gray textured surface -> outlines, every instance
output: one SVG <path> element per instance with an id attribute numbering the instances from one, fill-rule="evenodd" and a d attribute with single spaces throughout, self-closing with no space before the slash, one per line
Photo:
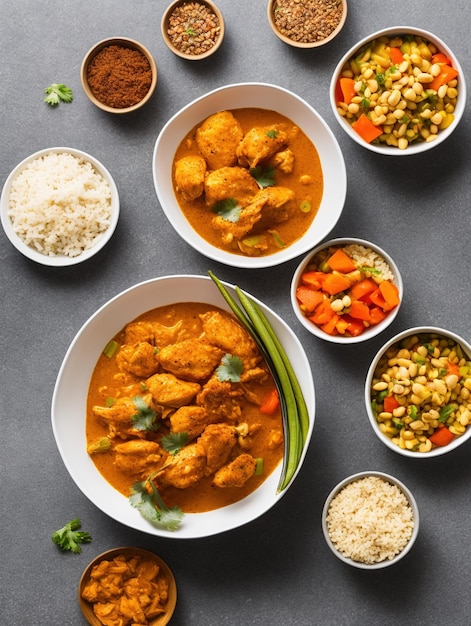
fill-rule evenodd
<path id="1" fill-rule="evenodd" d="M 0 622 L 8 626 L 75 626 L 83 623 L 76 598 L 78 579 L 87 562 L 100 551 L 121 545 L 137 545 L 153 549 L 171 565 L 178 583 L 179 597 L 174 626 L 318 625 L 466 625 L 470 623 L 469 570 L 470 478 L 469 445 L 449 456 L 423 463 L 401 458 L 380 445 L 368 425 L 363 402 L 363 382 L 374 351 L 394 332 L 420 324 L 445 326 L 470 339 L 470 180 L 468 160 L 471 141 L 469 110 L 451 140 L 427 154 L 409 159 L 383 159 L 368 153 L 341 134 L 328 104 L 328 83 L 336 62 L 353 42 L 382 27 L 404 24 L 423 27 L 443 38 L 455 51 L 469 80 L 471 5 L 465 0 L 452 3 L 360 0 L 351 3 L 346 28 L 337 40 L 318 51 L 296 51 L 279 42 L 269 29 L 263 0 L 218 1 L 227 22 L 227 39 L 214 59 L 199 64 L 183 62 L 166 49 L 160 36 L 160 19 L 166 2 L 146 0 L 35 0 L 1 1 L 0 44 L 2 63 L 0 71 L 0 185 L 19 161 L 38 149 L 61 145 L 88 151 L 109 167 L 121 194 L 122 214 L 117 230 L 107 249 L 85 265 L 69 269 L 47 269 L 25 260 L 0 233 L 2 295 L 1 318 L 1 545 Z M 198 541 L 164 540 L 133 532 L 105 516 L 85 498 L 70 479 L 56 448 L 50 423 L 50 405 L 56 375 L 69 344 L 86 319 L 111 296 L 142 280 L 170 273 L 206 273 L 209 267 L 228 282 L 236 282 L 273 307 L 296 331 L 309 355 L 317 393 L 317 415 L 313 439 L 302 474 L 278 506 L 251 524 L 227 534 Z M 405 284 L 405 301 L 393 326 L 381 337 L 354 348 L 339 347 L 313 339 L 294 318 L 289 301 L 289 285 L 297 260 L 273 270 L 241 271 L 212 263 L 184 244 L 170 226 L 158 205 L 152 184 L 151 160 L 154 143 L 165 121 L 182 106 L 215 87 L 239 81 L 269 81 L 291 89 L 317 109 L 333 130 L 345 155 L 349 185 L 345 211 L 332 235 L 365 237 L 387 249 L 401 268 Z M 346 567 L 331 555 L 321 534 L 321 507 L 330 489 L 346 475 L 367 469 L 386 471 L 403 480 L 415 493 L 422 516 L 421 532 L 414 550 L 397 567 L 371 574 Z M 151 50 L 160 70 L 156 95 L 142 112 L 129 117 L 107 116 L 87 102 L 78 78 L 82 58 L 93 43 L 113 34 L 137 38 Z M 80 555 L 60 554 L 50 540 L 51 532 L 76 514 L 95 539 Z M 52 82 L 63 82 L 74 89 L 75 102 L 52 109 L 42 103 L 43 88 Z"/>

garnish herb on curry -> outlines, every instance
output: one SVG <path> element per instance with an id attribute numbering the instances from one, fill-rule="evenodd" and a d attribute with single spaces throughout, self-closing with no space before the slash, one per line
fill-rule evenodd
<path id="1" fill-rule="evenodd" d="M 89 387 L 86 430 L 88 451 L 101 474 L 153 523 L 173 530 L 178 527 L 183 513 L 210 511 L 240 500 L 256 489 L 279 464 L 283 456 L 283 430 L 279 401 L 273 401 L 275 382 L 254 340 L 232 315 L 215 307 L 200 303 L 177 303 L 149 311 L 128 324 L 113 340 L 113 351 L 108 345 L 96 364 Z"/>
<path id="2" fill-rule="evenodd" d="M 233 253 L 249 256 L 262 256 L 272 254 L 298 240 L 311 225 L 319 208 L 323 193 L 323 174 L 317 150 L 305 133 L 286 117 L 274 111 L 255 108 L 245 108 L 215 113 L 203 121 L 184 137 L 176 152 L 173 165 L 175 194 L 181 210 L 192 227 L 201 237 L 214 246 Z"/>

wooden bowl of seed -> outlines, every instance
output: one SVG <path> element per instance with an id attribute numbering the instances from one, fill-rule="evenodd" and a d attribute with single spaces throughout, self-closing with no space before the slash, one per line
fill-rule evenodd
<path id="1" fill-rule="evenodd" d="M 223 41 L 225 30 L 224 20 L 222 14 L 216 5 L 210 0 L 191 1 L 187 0 L 176 0 L 170 4 L 162 16 L 161 25 L 162 36 L 169 49 L 176 55 L 187 60 L 202 60 L 214 54 L 219 48 Z"/>
<path id="2" fill-rule="evenodd" d="M 269 0 L 267 8 L 268 21 L 275 35 L 282 41 L 291 46 L 299 48 L 314 48 L 322 46 L 328 43 L 338 35 L 344 26 L 347 16 L 347 0 L 306 0 L 301 3 L 293 0 Z"/>

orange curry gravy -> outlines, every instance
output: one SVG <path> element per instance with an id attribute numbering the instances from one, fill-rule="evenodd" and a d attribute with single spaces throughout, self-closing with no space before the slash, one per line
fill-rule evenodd
<path id="1" fill-rule="evenodd" d="M 204 477 L 193 485 L 183 488 L 159 484 L 157 477 L 156 484 L 167 506 L 178 506 L 186 513 L 209 511 L 238 501 L 256 489 L 278 465 L 283 455 L 283 433 L 280 409 L 269 415 L 260 412 L 259 406 L 275 385 L 264 361 L 260 360 L 256 367 L 266 370 L 262 378 L 241 382 L 230 383 L 231 390 L 239 392 L 229 403 L 236 403 L 240 406 L 239 416 L 235 419 L 227 414 L 218 416 L 218 420 L 236 427 L 242 426 L 248 430 L 248 436 L 237 437 L 237 442 L 231 452 L 227 463 L 243 452 L 255 457 L 263 459 L 263 475 L 253 474 L 242 487 L 219 487 L 211 485 L 213 476 Z M 139 376 L 124 370 L 117 354 L 126 350 L 126 326 L 114 339 L 120 347 L 112 357 L 101 355 L 92 374 L 87 402 L 86 436 L 90 455 L 98 470 L 109 483 L 126 497 L 130 495 L 130 488 L 133 483 L 144 480 L 160 466 L 145 469 L 145 473 L 134 473 L 115 466 L 116 446 L 132 439 L 143 439 L 160 443 L 163 436 L 170 433 L 170 417 L 177 409 L 167 406 L 156 406 L 154 397 L 150 403 L 157 413 L 160 424 L 158 430 L 128 434 L 112 434 L 108 422 L 97 415 L 95 407 L 105 408 L 110 405 L 110 411 L 119 398 L 131 398 L 148 393 L 146 382 L 150 376 Z M 139 324 L 152 322 L 177 331 L 169 342 L 174 345 L 183 339 L 203 337 L 203 323 L 200 315 L 210 311 L 216 311 L 228 318 L 248 335 L 232 315 L 208 304 L 196 303 L 179 303 L 149 310 L 131 323 Z M 108 437 L 112 443 L 110 449 L 102 452 L 90 452 L 90 447 L 102 437 Z M 206 380 L 199 381 L 202 389 L 214 373 Z M 154 350 L 158 356 L 159 348 L 155 339 Z M 188 404 L 194 406 L 198 401 L 194 397 Z M 133 430 L 131 418 L 125 427 Z M 157 373 L 165 372 L 159 363 Z M 164 452 L 162 463 L 170 457 Z M 187 443 L 195 443 L 196 438 Z"/>
<path id="2" fill-rule="evenodd" d="M 207 204 L 204 193 L 194 200 L 190 200 L 180 193 L 174 178 L 173 183 L 176 198 L 183 213 L 194 230 L 209 243 L 220 249 L 244 256 L 264 256 L 272 254 L 284 247 L 289 246 L 302 237 L 311 225 L 318 211 L 322 199 L 324 186 L 323 174 L 319 156 L 315 146 L 305 133 L 288 118 L 274 111 L 256 108 L 243 108 L 230 111 L 242 127 L 244 135 L 253 128 L 274 127 L 284 130 L 289 137 L 288 149 L 294 154 L 294 164 L 291 172 L 285 174 L 279 166 L 274 167 L 274 186 L 288 188 L 294 192 L 294 198 L 286 206 L 289 211 L 289 217 L 286 221 L 270 226 L 277 232 L 275 236 L 267 234 L 266 223 L 262 226 L 256 227 L 246 236 L 265 234 L 268 246 L 267 250 L 244 246 L 242 250 L 236 239 L 229 243 L 222 239 L 220 230 L 213 227 L 212 222 L 214 215 L 212 207 Z M 184 156 L 201 155 L 196 140 L 196 132 L 203 121 L 185 136 L 177 149 L 173 162 L 175 173 L 175 163 Z M 263 169 L 271 165 L 271 158 L 266 161 L 261 161 L 259 166 Z M 207 174 L 212 170 L 208 165 Z"/>

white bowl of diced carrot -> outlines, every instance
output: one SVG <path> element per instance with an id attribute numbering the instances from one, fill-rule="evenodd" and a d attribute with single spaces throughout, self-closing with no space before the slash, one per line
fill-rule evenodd
<path id="1" fill-rule="evenodd" d="M 403 284 L 400 272 L 394 260 L 382 249 L 375 244 L 358 238 L 338 238 L 326 242 L 317 247 L 308 254 L 295 271 L 291 285 L 291 301 L 293 309 L 300 323 L 310 332 L 320 338 L 331 342 L 343 344 L 356 343 L 370 339 L 385 330 L 393 321 L 397 315 L 403 299 Z"/>
<path id="2" fill-rule="evenodd" d="M 425 30 L 412 27 L 399 26 L 384 29 L 364 38 L 349 50 L 338 63 L 332 77 L 330 87 L 330 100 L 334 115 L 343 130 L 359 145 L 379 154 L 401 156 L 420 153 L 437 146 L 450 136 L 463 116 L 466 100 L 466 87 L 464 74 L 460 64 L 452 50 L 440 38 Z"/>

